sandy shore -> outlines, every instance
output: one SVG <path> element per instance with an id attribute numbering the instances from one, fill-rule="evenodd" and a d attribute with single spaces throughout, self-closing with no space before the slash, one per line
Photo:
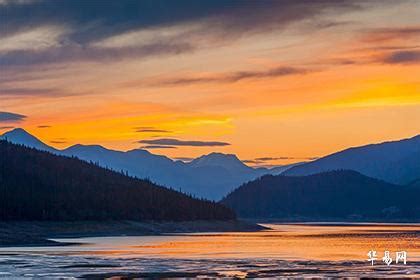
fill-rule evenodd
<path id="1" fill-rule="evenodd" d="M 103 222 L 89 221 L 67 222 L 0 222 L 0 247 L 13 246 L 47 246 L 64 245 L 47 239 L 65 237 L 74 238 L 81 237 L 104 236 L 129 235 L 137 236 L 146 235 L 159 235 L 165 233 L 180 233 L 203 232 L 255 231 L 264 229 L 265 228 L 254 223 L 235 220 L 237 221 L 205 221 L 183 222 L 146 222 L 124 221 L 109 221 Z"/>

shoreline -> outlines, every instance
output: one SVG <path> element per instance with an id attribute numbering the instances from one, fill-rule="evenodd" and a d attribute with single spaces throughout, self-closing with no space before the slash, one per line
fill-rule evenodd
<path id="1" fill-rule="evenodd" d="M 149 221 L 145 222 L 131 221 L 77 221 L 67 222 L 39 221 L 16 221 L 0 222 L 0 247 L 42 246 L 59 246 L 74 245 L 74 243 L 67 243 L 57 242 L 49 239 L 60 238 L 102 237 L 109 236 L 144 236 L 168 234 L 183 233 L 216 232 L 224 232 L 239 231 L 243 232 L 256 231 L 267 229 L 266 227 L 248 221 L 238 220 L 232 220 L 230 221 L 197 221 L 175 222 L 161 222 Z"/>
<path id="2" fill-rule="evenodd" d="M 250 223 L 267 224 L 295 224 L 329 225 L 341 225 L 364 224 L 369 224 L 367 225 L 376 224 L 420 224 L 420 220 L 416 219 L 347 219 L 325 218 L 312 219 L 310 218 L 249 218 L 239 217 L 240 220 Z"/>

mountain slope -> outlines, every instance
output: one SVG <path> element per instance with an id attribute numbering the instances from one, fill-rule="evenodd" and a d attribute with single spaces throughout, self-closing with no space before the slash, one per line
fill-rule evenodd
<path id="1" fill-rule="evenodd" d="M 385 180 L 391 183 L 400 184 L 407 184 L 420 176 L 420 135 L 411 138 L 398 141 L 387 142 L 379 144 L 375 144 L 352 148 L 336 153 L 327 156 L 314 161 L 291 168 L 283 173 L 285 175 L 308 175 L 333 170 L 347 169 L 357 171 L 367 176 Z"/>
<path id="2" fill-rule="evenodd" d="M 398 186 L 365 176 L 354 171 L 332 171 L 308 176 L 274 176 L 268 175 L 243 185 L 223 199 L 222 203 L 234 209 L 240 217 L 253 218 L 270 218 L 308 220 L 338 219 L 342 220 L 351 219 L 376 219 L 380 220 L 393 219 L 410 219 L 414 220 L 420 218 L 420 210 L 418 198 L 420 194 L 419 189 Z"/>
<path id="3" fill-rule="evenodd" d="M 35 148 L 42 151 L 46 151 L 54 153 L 60 152 L 52 147 L 45 144 L 41 141 L 27 132 L 23 129 L 19 128 L 16 128 L 12 130 L 7 132 L 2 135 L 0 135 L 0 140 L 6 140 L 13 143 L 18 144 L 20 144 L 28 147 Z"/>
<path id="4" fill-rule="evenodd" d="M 76 145 L 62 151 L 61 154 L 68 156 L 74 156 L 87 161 L 92 161 L 102 166 L 114 169 L 118 171 L 122 170 L 133 176 L 140 178 L 147 178 L 156 183 L 192 194 L 198 197 L 202 197 L 215 200 L 218 200 L 243 182 L 256 178 L 261 172 L 248 167 L 246 172 L 231 169 L 225 166 L 221 162 L 218 164 L 190 163 L 176 162 L 164 156 L 156 155 L 144 150 L 133 150 L 125 152 L 109 150 L 99 146 L 92 146 Z"/>
<path id="5" fill-rule="evenodd" d="M 6 141 L 0 141 L 0 220 L 108 220 L 112 219 L 119 220 L 126 219 L 143 221 L 148 220 L 162 221 L 167 220 L 177 221 L 196 220 L 226 220 L 235 218 L 234 213 L 226 207 L 216 203 L 192 198 L 178 192 L 157 186 L 150 182 L 129 177 L 74 158 L 65 157 L 10 143 Z"/>
<path id="6" fill-rule="evenodd" d="M 171 187 L 196 196 L 214 200 L 219 200 L 239 185 L 245 182 L 256 178 L 273 171 L 266 169 L 254 169 L 245 165 L 235 155 L 227 155 L 219 153 L 213 153 L 198 158 L 189 163 L 185 163 L 178 161 L 174 161 L 164 156 L 153 154 L 145 150 L 137 149 L 125 152 L 107 149 L 98 145 L 82 145 L 78 144 L 63 150 L 57 150 L 43 143 L 39 140 L 22 129 L 15 129 L 6 133 L 1 137 L 9 139 L 8 141 L 66 156 L 75 157 L 90 162 L 94 162 L 102 166 L 118 171 L 122 170 L 130 175 L 140 178 L 147 178 L 161 185 Z"/>
<path id="7" fill-rule="evenodd" d="M 236 155 L 230 154 L 214 153 L 210 153 L 210 154 L 199 157 L 188 163 L 187 164 L 192 167 L 200 167 L 217 166 L 222 167 L 232 173 L 236 173 L 237 174 L 241 173 L 254 172 L 253 168 L 249 167 L 239 160 Z"/>

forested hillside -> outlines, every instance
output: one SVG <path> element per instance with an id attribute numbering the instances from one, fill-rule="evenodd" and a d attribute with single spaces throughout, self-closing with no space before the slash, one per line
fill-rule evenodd
<path id="1" fill-rule="evenodd" d="M 204 200 L 199 200 L 175 191 L 158 186 L 146 180 L 142 180 L 126 176 L 77 159 L 56 155 L 10 143 L 6 141 L 0 141 L 0 220 L 105 220 L 110 219 L 119 220 L 123 219 L 138 220 L 174 221 L 201 220 L 226 220 L 235 218 L 234 212 L 220 204 Z"/>
<path id="2" fill-rule="evenodd" d="M 420 134 L 411 138 L 350 148 L 318 159 L 286 170 L 283 175 L 300 176 L 315 174 L 328 171 L 339 170 L 353 170 L 370 177 L 386 181 L 390 183 L 403 185 L 408 184 L 420 176 Z"/>
<path id="3" fill-rule="evenodd" d="M 383 181 L 368 177 L 354 171 L 345 170 L 320 173 L 307 176 L 274 176 L 268 175 L 243 185 L 227 196 L 222 202 L 236 211 L 239 217 L 254 218 L 273 218 L 302 220 L 309 219 L 321 221 L 326 219 L 351 220 L 399 220 L 418 220 L 420 216 L 419 199 L 420 195 L 419 188 L 389 184 Z"/>

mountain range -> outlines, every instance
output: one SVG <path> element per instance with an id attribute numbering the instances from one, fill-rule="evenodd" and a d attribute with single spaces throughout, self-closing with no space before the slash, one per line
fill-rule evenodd
<path id="1" fill-rule="evenodd" d="M 11 221 L 23 220 L 27 221 L 40 220 L 66 221 L 71 220 L 119 220 L 152 221 L 184 221 L 207 220 L 230 220 L 235 219 L 235 213 L 228 208 L 218 203 L 192 197 L 173 190 L 156 185 L 149 181 L 127 176 L 121 173 L 109 170 L 92 163 L 69 157 L 57 155 L 5 141 L 0 141 L 0 221 Z"/>
<path id="2" fill-rule="evenodd" d="M 140 178 L 146 178 L 160 185 L 170 187 L 195 196 L 215 200 L 219 200 L 224 196 L 242 183 L 252 180 L 265 174 L 278 174 L 288 169 L 288 166 L 281 166 L 273 169 L 261 168 L 252 168 L 246 165 L 234 155 L 218 153 L 213 153 L 199 157 L 189 162 L 175 161 L 165 156 L 153 154 L 143 149 L 136 149 L 125 152 L 107 149 L 99 145 L 85 145 L 77 144 L 62 150 L 56 149 L 44 143 L 21 128 L 17 128 L 3 134 L 0 139 L 6 139 L 13 143 L 19 144 L 60 155 L 76 157 L 83 160 L 96 163 L 100 166 L 118 171 L 122 171 L 126 172 L 130 175 Z"/>
<path id="3" fill-rule="evenodd" d="M 420 178 L 420 135 L 411 138 L 401 140 L 350 148 L 304 164 L 290 168 L 284 172 L 284 175 L 292 175 L 296 176 L 309 175 L 327 171 L 344 169 L 349 170 L 354 170 L 367 176 L 379 179 L 396 184 L 407 184 L 419 178 Z"/>
<path id="4" fill-rule="evenodd" d="M 153 154 L 146 150 L 136 149 L 125 152 L 107 149 L 98 145 L 85 145 L 77 144 L 62 150 L 56 149 L 44 143 L 24 130 L 19 128 L 3 133 L 0 139 L 6 139 L 10 142 L 20 144 L 59 155 L 74 157 L 114 170 L 123 172 L 139 178 L 146 178 L 160 185 L 170 187 L 195 196 L 218 201 L 242 184 L 268 174 L 274 175 L 303 176 L 336 170 L 353 170 L 364 175 L 398 185 L 405 185 L 420 179 L 420 135 L 407 139 L 363 146 L 350 148 L 318 159 L 310 162 L 278 167 L 270 169 L 264 168 L 253 168 L 246 165 L 233 154 L 212 153 L 197 158 L 189 162 L 175 161 L 165 156 Z"/>
<path id="5" fill-rule="evenodd" d="M 266 175 L 251 182 L 246 183 L 235 190 L 222 200 L 223 204 L 235 210 L 238 216 L 243 218 L 295 220 L 300 221 L 310 220 L 323 221 L 329 220 L 352 221 L 362 221 L 366 220 L 381 221 L 392 221 L 403 220 L 418 221 L 420 217 L 420 206 L 419 202 L 420 184 L 411 184 L 406 186 L 396 185 L 366 176 L 351 170 L 339 170 L 326 172 L 305 176 Z"/>

